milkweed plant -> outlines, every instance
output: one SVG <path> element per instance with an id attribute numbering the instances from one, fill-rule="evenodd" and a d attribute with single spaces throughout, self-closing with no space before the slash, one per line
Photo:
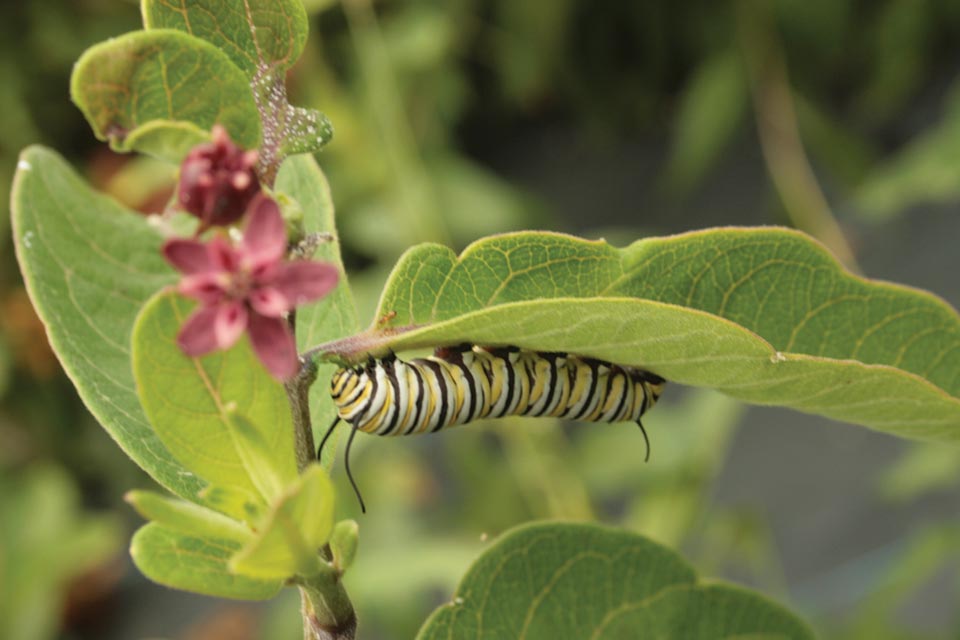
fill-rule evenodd
<path id="1" fill-rule="evenodd" d="M 145 218 L 89 187 L 55 151 L 37 146 L 22 151 L 11 200 L 18 262 L 51 344 L 88 408 L 121 448 L 166 491 L 131 491 L 126 499 L 147 520 L 130 542 L 133 561 L 148 579 L 177 589 L 235 599 L 266 600 L 287 587 L 301 591 L 304 638 L 353 638 L 362 627 L 343 580 L 359 552 L 360 523 L 335 519 L 335 492 L 329 476 L 340 432 L 325 431 L 341 417 L 350 431 L 423 431 L 484 416 L 534 412 L 590 420 L 636 420 L 655 400 L 663 383 L 707 387 L 751 403 L 785 406 L 913 439 L 950 442 L 960 430 L 960 322 L 956 311 L 933 294 L 852 274 L 814 239 L 783 228 L 719 228 L 637 240 L 625 248 L 542 230 L 479 238 L 459 255 L 437 243 L 410 247 L 393 268 L 368 329 L 361 330 L 339 252 L 331 187 L 313 154 L 332 139 L 332 126 L 323 114 L 288 104 L 284 75 L 304 49 L 308 23 L 300 0 L 186 0 L 178 4 L 142 0 L 143 28 L 87 49 L 74 67 L 70 94 L 99 138 L 116 151 L 147 154 L 180 167 L 178 188 L 165 213 Z M 457 592 L 422 624 L 419 639 L 441 638 L 813 637 L 805 622 L 766 597 L 727 583 L 699 578 L 677 552 L 628 531 L 589 524 L 542 522 L 524 525 L 493 540 L 463 578 Z M 401 368 L 394 354 L 435 347 L 438 356 Z M 316 449 L 322 434 L 330 436 L 319 461 Z"/>

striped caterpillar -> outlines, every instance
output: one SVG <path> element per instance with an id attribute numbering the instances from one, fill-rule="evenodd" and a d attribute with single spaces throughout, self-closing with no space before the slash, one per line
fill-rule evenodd
<path id="1" fill-rule="evenodd" d="M 336 370 L 331 381 L 331 395 L 338 409 L 338 415 L 324 437 L 318 450 L 318 458 L 325 442 L 341 419 L 352 426 L 346 449 L 346 470 L 365 512 L 365 507 L 349 468 L 349 450 L 357 431 L 380 435 L 408 435 L 435 431 L 485 418 L 511 416 L 546 416 L 590 422 L 636 422 L 644 435 L 649 459 L 649 441 L 640 419 L 658 400 L 665 382 L 662 378 L 644 370 L 562 353 L 542 353 L 510 347 L 491 348 L 463 345 L 438 349 L 433 356 L 405 361 L 392 355 L 355 367 Z"/>

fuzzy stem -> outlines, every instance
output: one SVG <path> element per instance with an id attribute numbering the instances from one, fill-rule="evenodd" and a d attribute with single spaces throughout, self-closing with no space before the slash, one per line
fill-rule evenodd
<path id="1" fill-rule="evenodd" d="M 339 573 L 331 571 L 322 573 L 310 578 L 299 578 L 297 584 L 301 591 L 302 609 L 304 628 L 304 640 L 351 640 L 355 638 L 357 622 L 352 604 L 341 582 Z"/>
<path id="2" fill-rule="evenodd" d="M 762 151 L 774 186 L 792 223 L 799 229 L 812 235 L 826 245 L 837 258 L 853 271 L 859 271 L 854 254 L 823 193 L 805 152 L 801 136 L 786 64 L 773 19 L 765 3 L 758 0 L 740 0 L 737 5 L 738 31 L 744 54 L 756 115 L 756 122 Z"/>
<path id="3" fill-rule="evenodd" d="M 310 577 L 300 577 L 295 581 L 301 592 L 304 640 L 354 640 L 356 629 L 356 616 L 351 602 L 340 580 L 340 572 L 331 570 L 322 572 Z M 301 472 L 315 460 L 316 453 L 312 430 L 308 393 L 317 376 L 317 367 L 311 359 L 305 359 L 296 377 L 286 382 L 285 386 L 292 413 L 295 440 L 295 451 L 298 467 Z M 326 547 L 322 552 L 324 562 L 329 562 L 330 550 Z M 295 324 L 295 318 L 291 315 L 291 324 Z"/>
<path id="4" fill-rule="evenodd" d="M 301 472 L 314 461 L 316 456 L 309 402 L 309 389 L 316 379 L 317 375 L 317 368 L 312 360 L 306 359 L 296 377 L 284 383 L 290 406 L 293 423 L 295 452 L 298 468 Z"/>

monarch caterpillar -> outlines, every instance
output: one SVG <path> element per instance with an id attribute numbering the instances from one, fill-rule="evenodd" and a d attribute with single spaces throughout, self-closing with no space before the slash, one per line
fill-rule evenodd
<path id="1" fill-rule="evenodd" d="M 646 459 L 649 459 L 649 440 L 639 418 L 658 400 L 665 381 L 651 372 L 569 354 L 534 352 L 513 347 L 495 348 L 462 345 L 437 349 L 434 356 L 403 361 L 393 355 L 380 359 L 370 359 L 365 365 L 338 369 L 332 377 L 330 389 L 338 414 L 323 438 L 317 452 L 318 460 L 326 441 L 341 419 L 352 425 L 345 452 L 345 468 L 364 512 L 365 505 L 348 466 L 350 448 L 357 430 L 378 435 L 407 435 L 434 431 L 484 418 L 497 418 L 510 415 L 525 416 L 548 416 L 592 422 L 634 421 L 640 426 L 646 445 Z"/>

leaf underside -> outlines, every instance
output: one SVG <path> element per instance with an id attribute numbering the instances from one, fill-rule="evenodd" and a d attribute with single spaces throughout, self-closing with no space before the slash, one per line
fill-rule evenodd
<path id="1" fill-rule="evenodd" d="M 915 289 L 860 278 L 845 271 L 820 245 L 797 231 L 771 228 L 731 228 L 701 231 L 671 237 L 643 239 L 623 249 L 559 234 L 526 232 L 491 237 L 475 243 L 458 256 L 443 246 L 428 244 L 412 248 L 398 263 L 384 292 L 377 315 L 380 326 L 368 334 L 367 346 L 380 352 L 468 342 L 489 345 L 514 345 L 533 350 L 570 352 L 651 370 L 671 381 L 714 388 L 750 402 L 786 406 L 910 437 L 953 441 L 960 433 L 960 316 L 938 297 Z"/>

